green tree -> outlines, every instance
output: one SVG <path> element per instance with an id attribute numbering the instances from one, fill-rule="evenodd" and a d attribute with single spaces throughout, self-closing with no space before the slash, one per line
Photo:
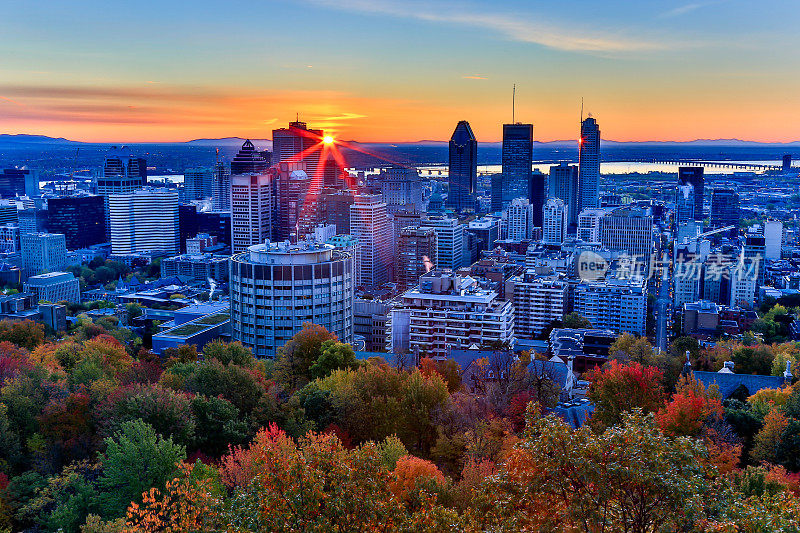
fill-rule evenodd
<path id="1" fill-rule="evenodd" d="M 99 495 L 97 503 L 99 514 L 103 519 L 112 519 L 124 516 L 125 511 L 131 502 L 141 502 L 142 493 L 154 487 L 163 491 L 167 481 L 173 478 L 178 472 L 178 464 L 186 459 L 185 447 L 173 443 L 171 438 L 165 439 L 158 435 L 153 427 L 141 420 L 133 420 L 122 424 L 119 431 L 105 440 L 106 450 L 100 457 L 103 473 L 98 482 Z"/>
<path id="2" fill-rule="evenodd" d="M 591 328 L 592 326 L 589 320 L 578 313 L 572 312 L 564 317 L 563 322 L 563 328 L 574 328 L 578 329 Z"/>
<path id="3" fill-rule="evenodd" d="M 325 341 L 331 340 L 336 341 L 336 336 L 321 326 L 307 322 L 303 324 L 303 329 L 292 337 L 284 346 L 280 348 L 276 357 L 273 374 L 275 379 L 291 391 L 297 390 L 310 381 L 309 369 L 319 358 L 322 353 L 322 346 Z"/>
<path id="4" fill-rule="evenodd" d="M 353 369 L 357 367 L 358 363 L 355 357 L 355 352 L 350 344 L 343 343 L 332 340 L 327 340 L 321 344 L 321 353 L 319 357 L 309 368 L 309 375 L 311 379 L 316 379 L 325 377 L 335 370 L 348 368 Z"/>
<path id="5" fill-rule="evenodd" d="M 255 360 L 252 351 L 238 342 L 227 343 L 219 339 L 217 339 L 205 345 L 203 349 L 203 356 L 207 359 L 215 359 L 224 365 L 230 364 L 248 367 L 255 365 Z"/>
<path id="6" fill-rule="evenodd" d="M 196 449 L 211 456 L 218 456 L 228 449 L 228 445 L 238 445 L 244 443 L 251 435 L 247 422 L 240 417 L 239 410 L 232 404 L 224 398 L 197 396 L 191 400 L 191 408 L 199 429 L 196 433 L 194 441 Z"/>

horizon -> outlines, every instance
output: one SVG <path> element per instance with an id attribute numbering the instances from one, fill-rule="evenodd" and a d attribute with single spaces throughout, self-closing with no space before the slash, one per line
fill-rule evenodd
<path id="1" fill-rule="evenodd" d="M 800 83 L 800 64 L 796 52 L 800 39 L 784 21 L 800 14 L 800 4 L 771 0 L 760 3 L 757 10 L 745 0 L 716 0 L 676 4 L 665 0 L 643 3 L 627 1 L 601 5 L 581 0 L 571 8 L 509 0 L 489 7 L 476 2 L 419 2 L 306 0 L 302 2 L 230 3 L 221 8 L 208 0 L 194 3 L 192 10 L 146 1 L 120 17 L 105 4 L 93 0 L 77 5 L 19 4 L 5 10 L 7 31 L 0 37 L 0 46 L 6 51 L 0 86 L 0 114 L 4 119 L 3 132 L 78 138 L 85 142 L 170 143 L 182 139 L 226 137 L 231 130 L 244 138 L 264 138 L 300 114 L 300 119 L 337 136 L 367 143 L 405 143 L 428 139 L 448 139 L 458 120 L 467 118 L 480 141 L 500 142 L 501 124 L 511 120 L 512 85 L 516 84 L 516 118 L 534 125 L 534 137 L 545 142 L 577 138 L 581 104 L 598 119 L 604 137 L 629 142 L 686 142 L 698 139 L 749 139 L 761 143 L 796 142 L 800 108 L 794 88 Z"/>

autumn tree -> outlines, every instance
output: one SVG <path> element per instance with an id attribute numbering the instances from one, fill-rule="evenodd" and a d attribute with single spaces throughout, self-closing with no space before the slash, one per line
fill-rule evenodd
<path id="1" fill-rule="evenodd" d="M 335 370 L 342 369 L 357 369 L 358 363 L 355 357 L 355 353 L 351 345 L 332 340 L 327 340 L 322 343 L 319 356 L 308 369 L 308 374 L 310 379 L 316 379 L 325 377 Z"/>
<path id="2" fill-rule="evenodd" d="M 595 410 L 592 416 L 592 421 L 596 428 L 601 428 L 613 426 L 622 420 L 622 414 L 634 408 L 639 408 L 645 413 L 652 413 L 657 411 L 662 407 L 664 399 L 664 392 L 661 382 L 662 373 L 654 367 L 643 366 L 639 363 L 623 364 L 616 360 L 612 360 L 601 368 L 592 369 L 588 374 L 588 378 L 591 382 L 588 393 L 588 397 L 594 404 Z"/>
<path id="3" fill-rule="evenodd" d="M 292 337 L 286 344 L 278 350 L 273 370 L 275 379 L 292 391 L 296 390 L 310 381 L 309 369 L 319 358 L 322 353 L 322 346 L 324 342 L 329 340 L 336 341 L 337 337 L 322 326 L 307 322 L 303 324 L 303 329 Z"/>

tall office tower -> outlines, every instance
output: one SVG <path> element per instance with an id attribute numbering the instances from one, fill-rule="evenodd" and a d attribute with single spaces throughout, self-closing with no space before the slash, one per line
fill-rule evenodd
<path id="1" fill-rule="evenodd" d="M 256 357 L 274 357 L 278 349 L 287 343 L 293 335 L 301 331 L 305 321 L 321 326 L 337 336 L 339 341 L 350 344 L 353 340 L 353 309 L 354 287 L 352 277 L 352 259 L 347 253 L 334 250 L 333 246 L 308 242 L 289 244 L 272 242 L 251 246 L 248 251 L 233 256 L 230 261 L 230 275 L 231 331 L 232 339 L 250 347 Z"/>
<path id="2" fill-rule="evenodd" d="M 291 163 L 283 161 L 272 168 L 271 173 L 277 185 L 278 231 L 277 236 L 278 240 L 288 240 L 292 242 L 299 242 L 301 236 L 307 235 L 310 229 L 316 226 L 318 220 L 316 216 L 317 198 L 314 198 L 312 203 L 307 205 L 312 179 L 305 171 L 305 163 Z"/>
<path id="3" fill-rule="evenodd" d="M 18 209 L 16 202 L 8 200 L 0 200 L 0 224 L 6 224 L 11 223 L 18 224 L 19 220 Z"/>
<path id="4" fill-rule="evenodd" d="M 212 210 L 217 211 L 230 211 L 231 207 L 230 200 L 230 171 L 223 162 L 218 161 L 213 168 L 212 173 Z"/>
<path id="5" fill-rule="evenodd" d="M 121 194 L 113 194 L 108 196 L 112 253 L 116 255 L 134 254 L 146 251 L 162 251 L 175 255 L 180 251 L 179 234 L 179 216 L 178 212 L 179 198 L 177 189 L 157 188 L 144 188 Z"/>
<path id="6" fill-rule="evenodd" d="M 115 145 L 104 158 L 103 175 L 97 178 L 97 192 L 101 195 L 127 193 L 145 186 L 147 181 L 147 168 L 145 159 L 134 156 L 128 147 L 117 148 Z"/>
<path id="7" fill-rule="evenodd" d="M 502 211 L 503 207 L 503 199 L 502 195 L 503 187 L 503 176 L 501 172 L 496 174 L 492 174 L 490 178 L 490 212 L 494 213 Z"/>
<path id="8" fill-rule="evenodd" d="M 398 252 L 395 277 L 398 284 L 398 289 L 404 291 L 418 284 L 420 276 L 431 270 L 437 261 L 437 241 L 435 229 L 428 227 L 422 226 L 420 227 L 406 227 L 401 230 L 399 239 L 396 244 Z"/>
<path id="9" fill-rule="evenodd" d="M 421 213 L 426 211 L 423 196 L 423 182 L 415 168 L 407 168 L 394 166 L 383 170 L 381 178 L 381 189 L 382 201 L 387 204 L 387 211 L 392 214 L 399 212 Z"/>
<path id="10" fill-rule="evenodd" d="M 534 207 L 526 198 L 515 198 L 510 203 L 506 209 L 507 237 L 510 240 L 519 241 L 532 238 L 533 229 Z"/>
<path id="11" fill-rule="evenodd" d="M 549 198 L 543 209 L 543 227 L 542 237 L 544 242 L 548 244 L 562 244 L 566 238 L 568 221 L 568 209 L 562 199 L 558 198 Z"/>
<path id="12" fill-rule="evenodd" d="M 109 195 L 127 193 L 143 187 L 147 184 L 147 168 L 145 159 L 134 156 L 128 147 L 119 147 L 113 146 L 104 158 L 103 175 L 96 178 L 97 194 L 104 196 L 105 200 L 104 204 L 106 221 L 106 240 L 110 239 Z"/>
<path id="13" fill-rule="evenodd" d="M 237 253 L 246 251 L 248 247 L 274 238 L 275 220 L 275 189 L 272 175 L 265 173 L 250 173 L 234 174 L 230 176 L 231 188 L 231 234 L 232 252 Z"/>
<path id="14" fill-rule="evenodd" d="M 43 301 L 53 302 L 66 301 L 73 303 L 80 303 L 80 280 L 71 273 L 65 272 L 49 272 L 30 277 L 23 286 L 24 291 L 32 293 L 36 302 Z"/>
<path id="15" fill-rule="evenodd" d="M 476 254 L 479 259 L 481 252 L 494 249 L 495 245 L 495 241 L 499 239 L 500 223 L 498 219 L 491 217 L 486 217 L 479 219 L 470 221 L 465 232 L 474 234 L 476 243 Z"/>
<path id="16" fill-rule="evenodd" d="M 533 124 L 514 123 L 516 124 L 503 124 L 502 161 L 502 206 L 507 206 L 514 198 L 529 198 L 533 201 L 535 194 L 529 188 L 533 155 Z"/>
<path id="17" fill-rule="evenodd" d="M 17 214 L 19 227 L 23 233 L 37 233 L 47 231 L 48 223 L 48 211 L 44 209 L 41 209 L 34 207 L 27 208 L 18 210 Z"/>
<path id="18" fill-rule="evenodd" d="M 754 306 L 757 292 L 760 284 L 757 272 L 753 272 L 753 266 L 752 261 L 746 259 L 731 269 L 730 276 L 730 300 L 727 302 L 730 307 L 739 307 L 749 309 Z"/>
<path id="19" fill-rule="evenodd" d="M 451 137 L 449 144 L 449 191 L 446 204 L 458 211 L 475 209 L 477 180 L 477 142 L 468 121 L 459 121 Z"/>
<path id="20" fill-rule="evenodd" d="M 582 121 L 581 130 L 581 135 L 579 143 L 579 173 L 578 182 L 579 212 L 587 208 L 594 208 L 599 207 L 600 156 L 600 141 L 601 133 L 595 118 L 589 117 Z"/>
<path id="21" fill-rule="evenodd" d="M 268 170 L 269 164 L 263 156 L 261 152 L 257 150 L 251 141 L 248 138 L 243 144 L 236 156 L 232 159 L 230 169 L 230 174 L 246 174 L 263 173 Z"/>
<path id="22" fill-rule="evenodd" d="M 387 316 L 391 307 L 390 303 L 384 301 L 361 299 L 359 298 L 354 301 L 353 331 L 355 336 L 359 336 L 363 338 L 365 342 L 365 350 L 369 352 L 384 352 L 386 347 L 386 330 Z"/>
<path id="23" fill-rule="evenodd" d="M 675 219 L 676 227 L 691 221 L 695 221 L 695 200 L 694 187 L 690 184 L 678 185 L 676 192 L 676 202 Z"/>
<path id="24" fill-rule="evenodd" d="M 347 172 L 336 160 L 332 152 L 328 152 L 327 157 L 322 164 L 322 182 L 321 186 L 336 189 L 344 189 L 348 188 L 349 177 Z"/>
<path id="25" fill-rule="evenodd" d="M 427 215 L 419 213 L 398 212 L 390 216 L 390 220 L 392 225 L 393 235 L 393 242 L 397 243 L 400 238 L 400 234 L 401 230 L 407 227 L 418 227 L 425 224 L 424 223 L 427 218 Z"/>
<path id="26" fill-rule="evenodd" d="M 717 187 L 712 190 L 710 220 L 711 228 L 716 229 L 728 226 L 734 226 L 730 233 L 736 235 L 739 225 L 739 209 L 740 205 L 738 192 L 732 188 Z"/>
<path id="27" fill-rule="evenodd" d="M 48 199 L 48 231 L 52 233 L 60 233 L 65 235 L 67 250 L 75 250 L 106 242 L 106 234 L 104 204 L 105 200 L 102 196 L 91 195 L 93 196 L 77 196 L 54 198 Z"/>
<path id="28" fill-rule="evenodd" d="M 606 247 L 612 250 L 626 251 L 629 255 L 643 258 L 648 262 L 654 249 L 653 240 L 653 217 L 648 209 L 638 208 L 614 208 L 600 219 L 600 242 Z"/>
<path id="29" fill-rule="evenodd" d="M 543 211 L 544 205 L 548 197 L 547 184 L 547 175 L 538 170 L 531 171 L 529 183 L 529 199 L 533 209 L 533 223 L 534 227 L 542 228 L 543 220 Z"/>
<path id="30" fill-rule="evenodd" d="M 475 279 L 436 269 L 423 275 L 418 285 L 400 296 L 396 306 L 391 309 L 387 325 L 389 350 L 396 353 L 404 351 L 427 354 L 432 357 L 447 357 L 450 348 L 467 348 L 473 345 L 478 346 L 497 343 L 515 344 L 514 325 L 514 310 L 512 302 L 501 298 L 495 290 L 481 288 Z"/>
<path id="31" fill-rule="evenodd" d="M 25 233 L 20 236 L 22 250 L 23 266 L 26 276 L 32 276 L 48 272 L 60 271 L 66 268 L 66 242 L 64 234 L 42 233 Z"/>
<path id="32" fill-rule="evenodd" d="M 354 204 L 350 206 L 350 225 L 351 235 L 358 239 L 359 245 L 361 268 L 361 284 L 367 287 L 376 288 L 389 281 L 391 273 L 393 255 L 392 230 L 386 210 L 386 204 L 380 201 L 380 195 L 357 195 Z"/>
<path id="33" fill-rule="evenodd" d="M 791 170 L 792 160 L 792 155 L 790 154 L 785 154 L 782 158 L 782 170 L 783 172 L 787 172 Z"/>
<path id="34" fill-rule="evenodd" d="M 464 266 L 468 266 L 465 261 L 465 254 L 466 248 L 465 225 L 459 224 L 456 219 L 444 217 L 431 217 L 424 222 L 424 226 L 431 227 L 436 231 L 437 237 L 437 268 L 442 269 L 450 269 L 454 271 Z"/>
<path id="35" fill-rule="evenodd" d="M 766 240 L 763 234 L 748 233 L 745 237 L 744 247 L 743 245 L 741 262 L 744 266 L 739 269 L 747 272 L 739 277 L 746 280 L 748 274 L 753 274 L 756 283 L 756 287 L 763 285 L 764 281 L 766 250 Z"/>
<path id="36" fill-rule="evenodd" d="M 305 122 L 296 121 L 289 123 L 288 128 L 273 129 L 273 141 L 272 166 L 282 162 L 295 163 L 301 162 L 305 163 L 305 170 L 309 177 L 315 178 L 320 164 L 320 149 L 314 149 L 320 144 L 324 134 L 322 130 L 309 129 Z"/>
<path id="37" fill-rule="evenodd" d="M 555 321 L 560 320 L 564 317 L 568 300 L 568 283 L 564 280 L 555 275 L 538 275 L 535 269 L 528 269 L 524 273 L 510 277 L 505 283 L 505 294 L 511 297 L 515 310 L 515 334 L 517 338 L 526 339 L 535 339 L 549 326 Z"/>
<path id="38" fill-rule="evenodd" d="M 764 222 L 765 255 L 765 259 L 770 260 L 777 260 L 781 258 L 781 252 L 783 240 L 783 225 L 781 221 L 773 220 L 768 220 Z"/>
<path id="39" fill-rule="evenodd" d="M 691 184 L 694 191 L 694 220 L 703 221 L 704 187 L 704 171 L 703 167 L 679 167 L 678 172 L 678 184 L 682 186 Z"/>
<path id="40" fill-rule="evenodd" d="M 266 240 L 275 238 L 276 208 L 276 190 L 274 177 L 269 172 L 267 162 L 259 151 L 257 151 L 250 140 L 246 140 L 231 163 L 231 172 L 228 180 L 230 184 L 231 234 L 232 252 L 237 253 L 246 251 L 249 246 L 262 243 Z"/>
<path id="41" fill-rule="evenodd" d="M 213 178 L 212 169 L 206 168 L 195 168 L 185 170 L 184 175 L 184 189 L 186 200 L 201 200 L 212 197 L 212 184 Z"/>
<path id="42" fill-rule="evenodd" d="M 5 198 L 14 198 L 18 196 L 25 196 L 34 197 L 40 195 L 39 186 L 38 171 L 27 169 L 10 168 L 0 171 L 0 197 Z"/>
<path id="43" fill-rule="evenodd" d="M 318 204 L 320 223 L 325 224 L 335 224 L 337 233 L 342 234 L 350 234 L 350 207 L 354 202 L 354 197 L 353 192 L 349 190 L 324 189 L 319 192 L 317 200 Z"/>
<path id="44" fill-rule="evenodd" d="M 588 319 L 595 329 L 609 329 L 617 333 L 631 333 L 641 335 L 645 334 L 647 303 L 646 283 L 641 281 L 610 278 L 605 280 L 580 282 L 574 289 L 574 311 Z"/>

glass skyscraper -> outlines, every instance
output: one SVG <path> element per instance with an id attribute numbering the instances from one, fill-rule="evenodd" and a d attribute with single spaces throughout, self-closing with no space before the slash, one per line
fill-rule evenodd
<path id="1" fill-rule="evenodd" d="M 468 121 L 459 121 L 449 142 L 449 191 L 447 201 L 447 205 L 459 211 L 475 209 L 476 200 L 475 196 L 477 184 L 477 141 Z"/>
<path id="2" fill-rule="evenodd" d="M 579 151 L 579 205 L 578 216 L 583 209 L 599 207 L 600 156 L 600 130 L 595 118 L 589 117 L 582 121 Z"/>
<path id="3" fill-rule="evenodd" d="M 516 198 L 529 198 L 531 191 L 529 191 L 533 150 L 533 124 L 514 123 L 516 124 L 503 124 L 502 163 L 503 184 L 502 189 L 503 198 L 502 202 L 503 208 Z M 540 216 L 542 205 L 538 205 Z M 540 201 L 543 205 L 543 197 Z"/>

